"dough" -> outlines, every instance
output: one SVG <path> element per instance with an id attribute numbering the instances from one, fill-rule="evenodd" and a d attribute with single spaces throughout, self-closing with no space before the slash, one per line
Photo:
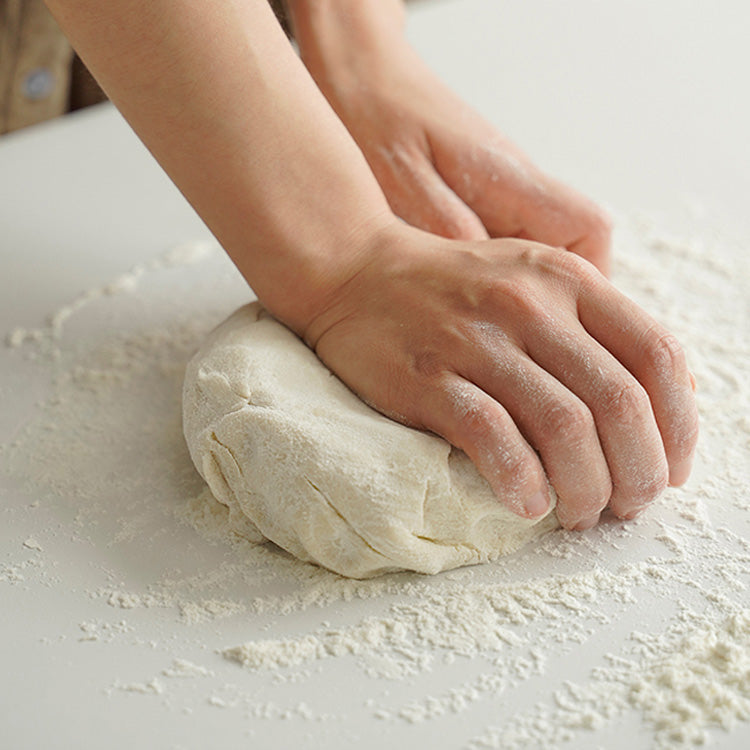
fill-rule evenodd
<path id="1" fill-rule="evenodd" d="M 325 367 L 303 342 L 256 303 L 241 308 L 212 333 L 187 367 L 183 397 L 184 431 L 192 459 L 218 501 L 228 506 L 235 531 L 254 540 L 269 539 L 300 559 L 316 563 L 345 576 L 361 578 L 404 569 L 428 574 L 498 558 L 557 525 L 554 512 L 541 521 L 524 520 L 505 509 L 465 454 L 437 436 L 400 425 L 368 407 Z"/>

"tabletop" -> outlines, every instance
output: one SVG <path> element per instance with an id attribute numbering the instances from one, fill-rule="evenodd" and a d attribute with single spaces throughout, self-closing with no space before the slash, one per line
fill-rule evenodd
<path id="1" fill-rule="evenodd" d="M 0 664 L 0 733 L 4 747 L 231 748 L 243 746 L 317 748 L 673 748 L 708 742 L 721 749 L 750 746 L 750 267 L 750 138 L 748 10 L 742 3 L 631 2 L 447 0 L 409 5 L 408 33 L 415 46 L 444 79 L 547 169 L 604 204 L 616 218 L 614 283 L 677 333 L 696 375 L 703 430 L 694 474 L 684 488 L 671 491 L 635 523 L 610 519 L 584 534 L 556 530 L 500 562 L 428 577 L 402 574 L 355 582 L 291 559 L 273 546 L 255 546 L 229 534 L 227 520 L 191 465 L 181 431 L 181 385 L 185 364 L 207 332 L 253 294 L 181 196 L 111 105 L 104 105 L 0 139 Z"/>

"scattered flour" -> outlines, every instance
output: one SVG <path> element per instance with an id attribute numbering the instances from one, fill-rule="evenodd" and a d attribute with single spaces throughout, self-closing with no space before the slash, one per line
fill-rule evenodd
<path id="1" fill-rule="evenodd" d="M 633 633 L 633 638 L 642 644 L 645 657 L 642 670 L 625 669 L 621 679 L 626 686 L 628 703 L 641 709 L 645 718 L 655 729 L 660 746 L 667 747 L 673 744 L 706 744 L 706 726 L 719 726 L 728 730 L 738 722 L 750 720 L 750 608 L 728 616 L 723 622 L 713 622 L 694 612 L 685 612 L 684 628 L 677 628 L 676 638 L 670 634 L 653 636 Z"/>
<path id="2" fill-rule="evenodd" d="M 213 676 L 214 672 L 204 667 L 195 664 L 185 659 L 175 659 L 170 667 L 162 670 L 162 675 L 171 678 L 187 678 L 206 677 Z"/>
<path id="3" fill-rule="evenodd" d="M 101 620 L 94 621 L 85 621 L 80 623 L 79 627 L 83 634 L 77 639 L 82 642 L 111 642 L 120 635 L 134 632 L 135 628 L 124 620 L 117 622 L 112 622 Z"/>
<path id="4" fill-rule="evenodd" d="M 32 329 L 15 328 L 6 335 L 6 344 L 13 349 L 28 343 L 36 344 L 38 351 L 57 357 L 60 351 L 55 344 L 60 340 L 66 321 L 100 298 L 126 293 L 132 293 L 137 289 L 139 279 L 150 272 L 197 263 L 220 249 L 215 242 L 205 241 L 195 241 L 171 248 L 155 259 L 135 266 L 130 270 L 104 285 L 87 290 L 51 315 L 46 326 Z"/>
<path id="5" fill-rule="evenodd" d="M 138 682 L 124 683 L 117 681 L 112 685 L 111 690 L 116 690 L 134 693 L 147 694 L 162 695 L 165 691 L 163 684 L 155 678 L 147 682 Z"/>
<path id="6" fill-rule="evenodd" d="M 630 720 L 655 748 L 688 747 L 715 741 L 750 719 L 750 537 L 747 514 L 750 510 L 750 307 L 748 258 L 732 239 L 703 226 L 685 236 L 668 236 L 656 221 L 641 217 L 620 221 L 615 281 L 671 328 L 686 345 L 697 382 L 703 429 L 695 473 L 686 490 L 671 491 L 639 520 L 626 524 L 609 519 L 583 535 L 558 530 L 505 562 L 429 578 L 405 573 L 367 581 L 349 580 L 295 560 L 277 548 L 231 532 L 236 522 L 210 495 L 192 467 L 180 431 L 180 387 L 185 364 L 207 331 L 247 297 L 237 280 L 221 279 L 208 290 L 203 270 L 185 279 L 192 265 L 212 262 L 217 255 L 208 244 L 186 245 L 78 297 L 37 330 L 16 329 L 7 334 L 8 354 L 43 370 L 53 383 L 33 420 L 0 449 L 0 470 L 32 499 L 5 511 L 5 523 L 17 524 L 16 548 L 0 564 L 0 583 L 13 591 L 66 591 L 99 614 L 78 616 L 78 632 L 69 640 L 63 631 L 45 639 L 47 649 L 81 641 L 80 649 L 123 647 L 160 650 L 170 665 L 143 682 L 110 681 L 107 695 L 125 692 L 154 696 L 189 715 L 216 707 L 268 722 L 332 721 L 356 734 L 366 719 L 412 730 L 457 716 L 465 748 L 575 747 Z M 93 573 L 78 589 L 62 553 L 85 548 Z M 340 687 L 339 668 L 358 682 L 348 709 L 325 699 Z M 72 335 L 77 323 L 97 324 L 108 334 L 89 343 Z M 175 302 L 173 280 L 162 290 L 155 282 L 163 271 L 179 277 L 184 294 Z M 176 651 L 206 654 L 206 667 L 177 656 Z M 304 702 L 284 691 L 306 690 Z"/>
<path id="7" fill-rule="evenodd" d="M 522 748 L 534 743 L 543 747 L 554 747 L 573 740 L 579 730 L 600 728 L 630 709 L 639 709 L 654 733 L 653 747 L 664 749 L 687 746 L 703 746 L 711 741 L 706 729 L 715 726 L 729 731 L 740 721 L 750 721 L 750 611 L 743 610 L 718 623 L 694 612 L 685 611 L 678 622 L 664 634 L 650 635 L 633 632 L 632 658 L 610 655 L 612 666 L 596 668 L 591 683 L 584 686 L 568 682 L 554 694 L 555 707 L 545 706 L 511 721 L 506 727 L 490 729 L 470 743 L 470 748 Z"/>

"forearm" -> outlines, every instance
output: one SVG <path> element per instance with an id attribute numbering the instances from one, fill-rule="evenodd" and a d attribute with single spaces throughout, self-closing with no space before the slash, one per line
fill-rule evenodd
<path id="1" fill-rule="evenodd" d="M 265 0 L 194 2 L 187 0 L 132 0 L 104 3 L 99 0 L 49 0 L 48 4 L 72 42 L 131 125 L 223 245 L 262 301 L 299 332 L 353 262 L 361 243 L 354 239 L 392 220 L 387 205 L 359 150 L 320 94 L 289 45 Z"/>

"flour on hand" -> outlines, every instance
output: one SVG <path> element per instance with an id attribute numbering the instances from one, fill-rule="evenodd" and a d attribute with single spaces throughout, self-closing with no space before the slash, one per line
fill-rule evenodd
<path id="1" fill-rule="evenodd" d="M 525 520 L 505 508 L 465 454 L 438 437 L 398 424 L 370 408 L 336 378 L 304 343 L 256 303 L 241 308 L 212 333 L 187 368 L 183 394 L 184 431 L 193 461 L 217 499 L 229 508 L 233 529 L 245 537 L 270 540 L 300 559 L 314 562 L 345 576 L 363 578 L 402 569 L 431 574 L 456 567 L 493 560 L 558 525 L 551 510 L 543 520 Z"/>

